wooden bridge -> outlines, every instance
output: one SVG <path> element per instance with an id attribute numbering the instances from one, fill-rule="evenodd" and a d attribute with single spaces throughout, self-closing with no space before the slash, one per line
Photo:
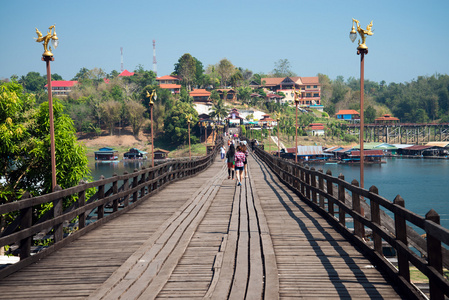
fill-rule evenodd
<path id="1" fill-rule="evenodd" d="M 249 157 L 249 175 L 240 187 L 228 177 L 225 163 L 218 158 L 216 149 L 208 157 L 192 162 L 175 162 L 78 186 L 73 188 L 34 198 L 25 195 L 23 200 L 0 206 L 0 214 L 19 211 L 17 221 L 2 231 L 0 246 L 18 244 L 22 261 L 0 270 L 0 299 L 160 299 L 164 298 L 187 299 L 310 299 L 314 298 L 425 299 L 424 294 L 410 282 L 409 263 L 413 264 L 429 277 L 431 299 L 442 299 L 449 294 L 448 282 L 442 275 L 442 265 L 446 263 L 446 251 L 440 245 L 449 241 L 449 231 L 439 226 L 434 214 L 429 214 L 427 220 L 403 209 L 399 197 L 392 203 L 379 196 L 374 188 L 369 191 L 358 188 L 356 182 L 350 184 L 339 178 L 273 157 L 259 149 Z M 53 202 L 53 215 L 36 222 L 31 219 L 33 204 Z M 51 235 L 52 245 L 33 255 L 32 240 L 44 232 Z M 398 267 L 393 266 L 382 254 L 382 240 L 398 251 Z M 404 226 L 406 221 L 419 225 L 427 231 L 427 240 L 421 240 Z M 380 204 L 396 214 L 393 224 L 378 210 Z M 406 246 L 410 243 L 423 251 L 428 259 L 419 257 Z M 77 195 L 75 204 L 62 210 L 64 199 Z M 354 220 L 354 231 L 346 227 L 348 217 Z M 86 201 L 86 196 L 93 187 L 97 192 Z"/>

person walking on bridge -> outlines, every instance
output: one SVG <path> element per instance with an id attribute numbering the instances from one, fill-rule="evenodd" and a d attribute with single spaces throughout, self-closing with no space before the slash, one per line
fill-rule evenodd
<path id="1" fill-rule="evenodd" d="M 234 144 L 230 144 L 229 148 L 226 154 L 226 159 L 228 170 L 228 179 L 230 179 L 232 173 L 232 180 L 234 180 L 234 174 L 235 156 L 235 148 Z"/>
<path id="2" fill-rule="evenodd" d="M 242 151 L 242 147 L 240 146 L 237 147 L 237 151 L 235 154 L 235 166 L 236 174 L 238 182 L 237 185 L 241 187 L 241 183 L 243 175 L 244 166 L 244 162 L 246 159 L 245 153 L 243 152 Z"/>
<path id="3" fill-rule="evenodd" d="M 248 169 L 247 162 L 249 154 L 247 147 L 246 141 L 244 141 L 242 146 L 241 147 L 242 151 L 245 155 L 244 166 L 244 177 L 247 178 L 248 176 Z"/>

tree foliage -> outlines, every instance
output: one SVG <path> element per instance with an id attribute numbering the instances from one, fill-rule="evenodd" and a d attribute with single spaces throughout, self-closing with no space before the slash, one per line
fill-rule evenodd
<path id="1" fill-rule="evenodd" d="M 189 104 L 184 102 L 178 101 L 174 106 L 165 119 L 164 123 L 165 135 L 169 142 L 176 144 L 182 144 L 187 142 L 188 136 L 188 132 L 187 115 L 192 115 L 191 125 L 198 123 L 198 114 L 194 108 Z"/>
<path id="2" fill-rule="evenodd" d="M 188 53 L 185 53 L 178 61 L 175 65 L 175 69 L 174 73 L 182 78 L 184 84 L 188 90 L 189 91 L 191 90 L 191 86 L 194 82 L 196 78 L 197 73 L 196 70 L 197 64 L 197 60 Z"/>
<path id="3" fill-rule="evenodd" d="M 221 84 L 223 87 L 227 87 L 228 83 L 228 82 L 235 71 L 235 67 L 234 66 L 228 59 L 224 58 L 217 64 L 216 69 L 217 73 L 220 75 L 221 79 Z"/>
<path id="4" fill-rule="evenodd" d="M 2 203 L 19 199 L 24 191 L 30 191 L 34 196 L 51 192 L 51 169 L 50 158 L 49 109 L 48 102 L 44 102 L 36 109 L 33 95 L 23 93 L 22 87 L 15 82 L 0 84 L 0 124 L 0 137 L 2 141 L 0 149 L 0 164 L 1 168 L 0 175 L 6 182 L 0 186 L 0 198 Z M 88 163 L 84 148 L 77 142 L 76 133 L 72 121 L 68 115 L 63 112 L 64 106 L 55 98 L 53 105 L 54 117 L 57 182 L 63 189 L 77 185 L 81 179 L 87 178 L 89 172 Z"/>
<path id="5" fill-rule="evenodd" d="M 276 63 L 275 61 L 275 66 L 272 72 L 274 77 L 289 77 L 296 76 L 296 75 L 291 69 L 291 65 L 288 59 L 279 59 Z"/>

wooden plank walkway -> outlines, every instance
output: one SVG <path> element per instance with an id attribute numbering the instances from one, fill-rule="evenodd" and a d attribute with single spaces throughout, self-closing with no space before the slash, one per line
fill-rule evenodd
<path id="1" fill-rule="evenodd" d="M 260 160 L 251 157 L 249 161 L 250 176 L 237 188 L 235 180 L 228 180 L 224 163 L 217 158 L 211 167 L 197 176 L 172 184 L 133 210 L 82 237 L 73 243 L 36 263 L 0 281 L 0 299 L 176 299 L 209 299 L 346 298 L 396 299 L 401 298 L 380 273 L 366 259 L 323 219 L 304 203 L 297 203 L 297 197 L 274 176 Z"/>

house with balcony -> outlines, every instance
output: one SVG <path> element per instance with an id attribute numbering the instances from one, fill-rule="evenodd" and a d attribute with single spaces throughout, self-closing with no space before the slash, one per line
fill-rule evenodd
<path id="1" fill-rule="evenodd" d="M 274 127 L 272 126 L 277 126 L 277 122 L 276 120 L 271 118 L 270 115 L 266 114 L 261 117 L 263 118 L 258 121 L 260 127 L 269 128 Z"/>
<path id="2" fill-rule="evenodd" d="M 169 90 L 172 94 L 179 94 L 181 89 L 181 80 L 178 76 L 167 75 L 160 77 L 156 78 L 156 81 L 159 85 L 161 89 L 165 89 Z"/>
<path id="3" fill-rule="evenodd" d="M 51 81 L 52 96 L 53 95 L 62 96 L 66 96 L 72 91 L 73 87 L 80 83 L 77 81 Z M 45 89 L 48 90 L 48 85 L 49 84 L 45 85 Z"/>
<path id="4" fill-rule="evenodd" d="M 196 103 L 207 103 L 211 102 L 210 99 L 210 92 L 204 89 L 195 89 L 190 92 L 190 96 L 193 98 L 193 102 Z"/>
<path id="5" fill-rule="evenodd" d="M 323 124 L 319 123 L 310 123 L 306 129 L 307 134 L 313 136 L 321 136 L 325 134 L 325 129 Z"/>
<path id="6" fill-rule="evenodd" d="M 260 86 L 266 89 L 275 93 L 281 92 L 285 94 L 285 96 L 282 100 L 283 103 L 288 102 L 286 103 L 294 104 L 294 96 L 293 89 L 300 92 L 299 99 L 299 105 L 304 107 L 308 107 L 321 106 L 321 86 L 319 82 L 319 78 L 317 76 L 313 77 L 301 77 L 296 77 L 274 78 L 262 78 Z M 321 108 L 315 107 L 319 109 Z"/>

